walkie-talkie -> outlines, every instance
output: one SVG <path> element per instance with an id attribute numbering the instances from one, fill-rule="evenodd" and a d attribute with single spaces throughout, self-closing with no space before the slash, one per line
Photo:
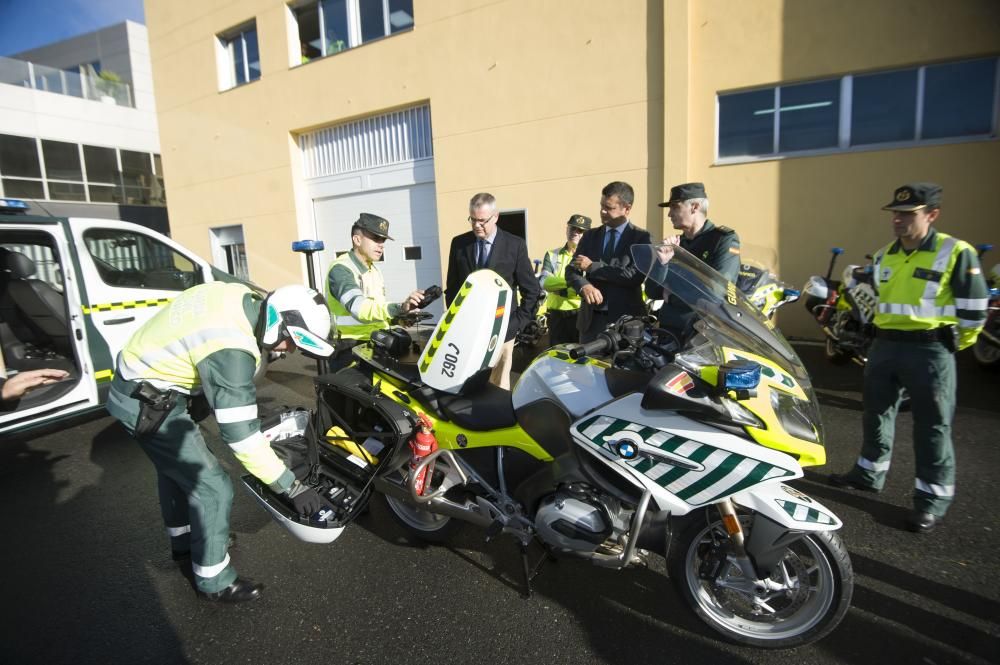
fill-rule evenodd
<path id="1" fill-rule="evenodd" d="M 436 284 L 424 289 L 424 296 L 421 301 L 417 304 L 416 309 L 424 309 L 436 300 L 442 295 L 442 288 Z"/>

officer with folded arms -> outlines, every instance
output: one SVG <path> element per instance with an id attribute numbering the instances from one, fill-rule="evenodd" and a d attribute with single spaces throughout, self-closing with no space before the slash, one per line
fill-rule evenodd
<path id="1" fill-rule="evenodd" d="M 238 576 L 229 557 L 229 520 L 234 490 L 228 475 L 205 443 L 193 412 L 196 402 L 203 399 L 216 418 L 222 440 L 244 467 L 304 515 L 312 515 L 322 507 L 320 495 L 298 479 L 276 455 L 260 430 L 254 378 L 266 352 L 292 352 L 297 347 L 315 357 L 327 357 L 334 349 L 325 341 L 330 332 L 330 317 L 321 294 L 299 284 L 282 287 L 262 299 L 244 284 L 213 282 L 184 291 L 135 332 L 119 355 L 106 409 L 126 427 L 156 468 L 161 511 L 176 561 L 191 565 L 199 598 L 230 603 L 254 600 L 260 596 L 262 585 Z"/>
<path id="2" fill-rule="evenodd" d="M 576 321 L 581 300 L 579 294 L 568 285 L 565 276 L 566 269 L 573 259 L 576 248 L 584 232 L 590 229 L 592 224 L 591 218 L 576 213 L 569 218 L 566 226 L 566 244 L 546 252 L 539 281 L 542 288 L 546 293 L 546 314 L 551 345 L 577 342 L 579 335 L 576 328 Z"/>
<path id="3" fill-rule="evenodd" d="M 830 475 L 830 484 L 879 493 L 889 470 L 901 388 L 909 392 L 912 407 L 916 474 L 913 509 L 906 522 L 907 529 L 920 533 L 930 532 L 944 516 L 955 494 L 955 460 L 951 433 L 956 397 L 956 369 L 954 353 L 973 344 L 986 319 L 987 287 L 973 246 L 933 228 L 941 213 L 942 187 L 932 182 L 914 182 L 898 188 L 884 210 L 890 211 L 895 240 L 874 254 L 874 275 L 880 300 L 874 322 L 875 337 L 864 373 L 863 445 L 855 466 L 847 473 Z"/>

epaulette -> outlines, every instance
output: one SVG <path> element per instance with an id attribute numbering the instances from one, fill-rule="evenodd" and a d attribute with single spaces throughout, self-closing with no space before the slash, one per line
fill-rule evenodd
<path id="1" fill-rule="evenodd" d="M 714 228 L 720 233 L 726 235 L 731 235 L 736 233 L 735 230 L 729 227 L 721 225 L 718 225 Z"/>

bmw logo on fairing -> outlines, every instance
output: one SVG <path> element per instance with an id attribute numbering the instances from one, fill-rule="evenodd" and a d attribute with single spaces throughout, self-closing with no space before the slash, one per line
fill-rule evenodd
<path id="1" fill-rule="evenodd" d="M 618 441 L 614 446 L 618 455 L 624 459 L 632 459 L 636 457 L 638 453 L 638 449 L 634 443 L 627 441 Z"/>

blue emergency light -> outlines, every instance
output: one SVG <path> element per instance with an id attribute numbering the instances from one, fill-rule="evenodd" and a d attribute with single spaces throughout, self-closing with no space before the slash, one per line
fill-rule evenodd
<path id="1" fill-rule="evenodd" d="M 719 367 L 720 383 L 725 390 L 751 390 L 757 387 L 760 381 L 761 373 L 761 365 L 753 361 L 738 359 L 725 363 Z"/>
<path id="2" fill-rule="evenodd" d="M 24 213 L 28 211 L 29 207 L 28 203 L 20 199 L 6 198 L 0 198 L 0 212 L 15 213 Z"/>
<path id="3" fill-rule="evenodd" d="M 313 252 L 322 251 L 325 246 L 322 240 L 300 240 L 292 243 L 292 251 L 297 252 Z"/>

